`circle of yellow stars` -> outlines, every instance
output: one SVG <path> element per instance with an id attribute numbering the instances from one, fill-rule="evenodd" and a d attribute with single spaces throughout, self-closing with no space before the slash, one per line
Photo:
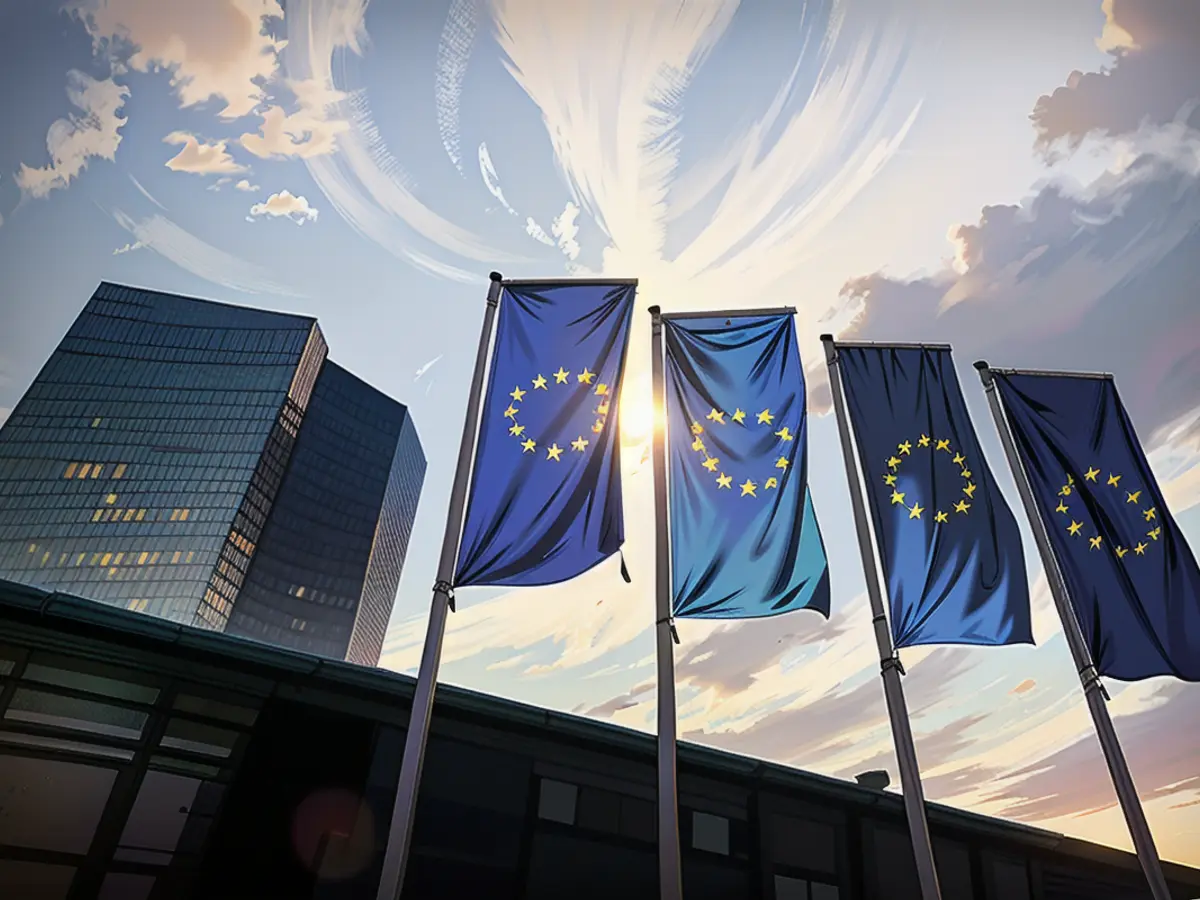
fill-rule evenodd
<path id="1" fill-rule="evenodd" d="M 960 475 L 963 479 L 962 497 L 951 505 L 949 511 L 940 509 L 934 511 L 933 517 L 936 524 L 948 523 L 951 514 L 968 515 L 977 486 L 972 480 L 973 474 L 964 455 L 953 447 L 949 439 L 937 439 L 922 433 L 915 444 L 918 449 L 927 449 L 932 453 L 945 452 L 960 469 Z M 904 461 L 912 455 L 914 444 L 906 440 L 897 445 L 897 451 L 886 460 L 887 472 L 882 476 L 885 486 L 891 489 L 890 504 L 903 506 L 909 513 L 908 518 L 918 520 L 929 510 L 921 506 L 919 498 L 913 500 L 911 506 L 907 500 L 908 493 L 898 490 L 898 472 Z"/>
<path id="2" fill-rule="evenodd" d="M 532 379 L 527 389 L 518 384 L 509 395 L 511 401 L 503 413 L 505 418 L 512 421 L 507 433 L 518 441 L 524 453 L 536 454 L 540 452 L 538 442 L 518 420 L 522 404 L 529 395 L 536 397 L 541 390 L 548 394 L 559 386 L 571 387 L 573 373 L 560 366 L 559 370 L 552 373 L 549 379 L 541 373 Z M 597 376 L 586 367 L 574 375 L 575 387 L 593 391 L 598 400 L 598 404 L 594 411 L 597 417 L 590 429 L 593 435 L 601 433 L 607 422 L 611 399 L 609 386 L 604 383 L 593 383 Z M 583 453 L 591 443 L 590 439 L 581 434 L 574 440 L 569 442 L 567 447 L 560 447 L 555 441 L 541 448 L 546 454 L 545 461 L 561 462 L 564 453 Z"/>
<path id="3" fill-rule="evenodd" d="M 1156 542 L 1160 540 L 1162 529 L 1158 522 L 1158 512 L 1156 506 L 1142 507 L 1143 489 L 1130 491 L 1120 486 L 1122 475 L 1110 472 L 1104 483 L 1105 487 L 1124 492 L 1126 505 L 1133 504 L 1149 529 L 1144 535 L 1150 542 L 1140 539 L 1132 548 L 1119 545 L 1113 545 L 1113 552 L 1118 559 L 1122 559 L 1131 551 L 1137 556 L 1142 556 Z M 1077 493 L 1078 487 L 1073 476 L 1069 474 L 1058 493 L 1059 502 L 1054 511 L 1066 517 L 1068 523 L 1065 527 L 1071 537 L 1086 537 L 1090 550 L 1103 550 L 1104 537 L 1098 533 L 1086 536 L 1083 532 L 1083 523 L 1075 519 L 1069 504 L 1070 499 Z M 1085 484 L 1091 482 L 1099 487 L 1102 471 L 1094 466 L 1090 466 L 1083 476 Z"/>
<path id="4" fill-rule="evenodd" d="M 693 438 L 691 449 L 703 457 L 702 467 L 715 477 L 718 490 L 733 490 L 734 478 L 722 469 L 720 458 L 710 454 L 703 437 L 706 427 L 699 422 L 693 421 L 690 427 Z M 748 415 L 754 415 L 756 425 L 774 426 L 775 417 L 769 408 L 754 414 L 737 408 L 731 413 L 713 408 L 705 418 L 712 426 L 736 424 L 745 427 Z M 767 477 L 761 484 L 749 478 L 738 485 L 742 497 L 748 496 L 757 498 L 759 489 L 765 490 L 777 489 L 791 464 L 788 454 L 784 452 L 776 460 L 773 468 L 780 470 L 779 475 Z M 784 448 L 795 440 L 795 436 L 785 424 L 774 433 Z"/>

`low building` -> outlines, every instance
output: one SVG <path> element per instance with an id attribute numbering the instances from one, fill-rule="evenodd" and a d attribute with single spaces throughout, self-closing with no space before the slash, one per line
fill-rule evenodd
<path id="1" fill-rule="evenodd" d="M 0 581 L 0 897 L 18 900 L 374 900 L 402 753 L 413 679 Z M 406 900 L 467 897 L 543 899 L 656 898 L 654 739 L 645 734 L 450 687 L 439 688 L 421 790 Z M 907 900 L 920 897 L 900 796 L 683 743 L 679 753 L 684 885 L 687 900 Z M 929 816 L 945 900 L 1138 900 L 1149 896 L 1133 855 L 1043 831 L 930 803 Z M 1200 870 L 1166 865 L 1177 900 L 1200 896 Z"/>

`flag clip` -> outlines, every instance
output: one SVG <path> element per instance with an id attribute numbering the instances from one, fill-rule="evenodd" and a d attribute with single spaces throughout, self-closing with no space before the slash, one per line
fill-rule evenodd
<path id="1" fill-rule="evenodd" d="M 657 620 L 655 624 L 658 625 L 666 623 L 667 624 L 674 643 L 678 645 L 681 643 L 675 626 L 673 617 L 667 617 L 662 619 Z"/>
<path id="2" fill-rule="evenodd" d="M 1097 687 L 1105 701 L 1111 701 L 1111 697 L 1108 692 L 1099 674 L 1094 665 L 1089 665 L 1079 671 L 1079 673 L 1085 696 L 1093 684 Z"/>
<path id="3" fill-rule="evenodd" d="M 448 581 L 437 581 L 434 586 L 434 592 L 443 594 L 446 596 L 450 612 L 456 612 L 455 597 L 453 587 Z"/>
<path id="4" fill-rule="evenodd" d="M 628 571 L 625 560 L 623 555 L 623 551 L 619 551 L 620 559 L 620 569 L 621 575 L 626 584 L 631 583 L 631 577 Z"/>
<path id="5" fill-rule="evenodd" d="M 894 655 L 881 661 L 881 671 L 885 672 L 891 668 L 896 669 L 901 676 L 907 675 L 906 671 L 898 655 Z"/>

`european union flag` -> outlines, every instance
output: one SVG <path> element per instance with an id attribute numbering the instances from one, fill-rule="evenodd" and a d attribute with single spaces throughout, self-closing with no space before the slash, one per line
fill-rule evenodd
<path id="1" fill-rule="evenodd" d="M 830 596 L 826 556 L 807 485 L 805 385 L 790 312 L 730 318 L 664 317 L 669 461 L 669 512 L 674 615 L 699 618 L 745 618 L 769 616 L 807 607 L 829 616 Z"/>
<path id="2" fill-rule="evenodd" d="M 1028 589 L 1017 522 L 991 476 L 968 413 L 948 347 L 836 344 L 837 356 L 889 597 L 892 635 L 897 647 L 936 644 L 998 645 L 1033 643 Z"/>
<path id="3" fill-rule="evenodd" d="M 617 407 L 637 283 L 528 283 L 506 284 L 501 296 L 498 324 L 481 422 L 455 584 L 527 586 L 558 583 L 577 576 L 617 552 L 623 542 Z"/>
<path id="4" fill-rule="evenodd" d="M 1159 675 L 1171 675 L 1186 681 L 1200 681 L 1200 568 L 1167 508 L 1112 378 L 1061 373 L 1028 374 L 992 370 L 1023 468 L 1027 474 L 1071 601 L 1099 674 L 1129 682 Z"/>

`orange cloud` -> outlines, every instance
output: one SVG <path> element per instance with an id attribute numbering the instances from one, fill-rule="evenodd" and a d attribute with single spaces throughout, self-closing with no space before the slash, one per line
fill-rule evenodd
<path id="1" fill-rule="evenodd" d="M 1013 688 L 1010 693 L 1019 695 L 1024 694 L 1030 691 L 1035 687 L 1036 683 L 1033 679 L 1026 679 Z"/>

